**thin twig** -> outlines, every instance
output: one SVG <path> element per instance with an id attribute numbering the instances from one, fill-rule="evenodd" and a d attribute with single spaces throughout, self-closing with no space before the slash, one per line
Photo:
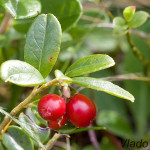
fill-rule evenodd
<path id="1" fill-rule="evenodd" d="M 145 75 L 148 75 L 148 71 L 150 62 L 149 62 L 143 54 L 137 49 L 132 40 L 130 32 L 127 32 L 126 36 L 129 44 L 131 48 L 133 53 L 138 59 L 142 64 L 144 68 L 143 72 L 144 72 Z"/>
<path id="2" fill-rule="evenodd" d="M 130 80 L 137 80 L 141 81 L 150 82 L 150 78 L 146 77 L 143 76 L 142 73 L 133 73 L 135 74 L 132 73 L 130 74 L 120 75 L 107 77 L 101 78 L 99 79 L 103 80 L 110 81 L 115 81 Z"/>
<path id="3" fill-rule="evenodd" d="M 49 141 L 46 146 L 46 150 L 50 150 L 55 143 L 61 136 L 61 134 L 57 133 L 54 134 L 54 135 Z"/>
<path id="4" fill-rule="evenodd" d="M 104 28 L 112 28 L 112 30 L 115 26 L 111 23 L 94 23 L 96 24 L 91 24 L 85 25 L 85 27 L 90 28 L 91 27 Z M 146 33 L 146 32 L 133 29 L 130 29 L 131 33 L 132 34 L 133 34 L 145 39 L 150 39 L 150 34 Z"/>
<path id="5" fill-rule="evenodd" d="M 100 150 L 100 149 L 97 139 L 96 135 L 94 130 L 88 130 L 89 137 L 91 142 L 93 145 L 95 149 L 96 150 Z M 92 125 L 88 126 L 91 127 L 92 127 Z"/>
<path id="6" fill-rule="evenodd" d="M 3 21 L 0 27 L 0 34 L 6 33 L 5 32 L 9 24 L 12 17 L 11 17 L 10 13 L 7 12 Z"/>
<path id="7" fill-rule="evenodd" d="M 24 107 L 25 106 L 32 101 L 33 98 L 46 89 L 52 86 L 52 85 L 56 85 L 54 84 L 61 82 L 57 79 L 58 78 L 54 79 L 51 81 L 45 84 L 44 84 L 39 88 L 38 89 L 34 88 L 30 95 L 23 101 L 10 112 L 10 115 L 13 116 L 14 116 L 20 112 Z M 0 134 L 2 134 L 3 130 L 10 120 L 11 119 L 7 116 L 6 116 L 3 121 L 0 125 Z M 62 82 L 66 80 L 65 79 L 61 79 Z"/>
<path id="8" fill-rule="evenodd" d="M 67 150 L 71 150 L 70 141 L 70 139 L 66 137 L 66 144 Z"/>
<path id="9" fill-rule="evenodd" d="M 103 7 L 109 16 L 113 19 L 114 19 L 114 16 L 113 15 L 105 5 L 105 3 L 103 2 L 101 2 L 102 7 Z"/>

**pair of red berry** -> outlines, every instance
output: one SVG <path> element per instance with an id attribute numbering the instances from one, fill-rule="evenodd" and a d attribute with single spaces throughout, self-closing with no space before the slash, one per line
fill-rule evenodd
<path id="1" fill-rule="evenodd" d="M 49 127 L 55 130 L 61 128 L 66 122 L 66 118 L 74 125 L 77 127 L 85 127 L 89 125 L 93 120 L 96 116 L 96 107 L 95 105 L 89 98 L 82 94 L 76 94 L 72 97 L 70 99 L 68 103 L 66 104 L 63 98 L 55 94 L 50 94 L 43 96 L 40 100 L 38 104 L 38 111 L 42 118 L 43 118 L 49 122 Z"/>

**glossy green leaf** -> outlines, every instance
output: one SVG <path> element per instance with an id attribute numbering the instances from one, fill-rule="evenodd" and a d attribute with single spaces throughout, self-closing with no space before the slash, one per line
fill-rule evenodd
<path id="1" fill-rule="evenodd" d="M 143 11 L 139 11 L 135 13 L 133 17 L 129 23 L 129 27 L 134 28 L 136 28 L 142 25 L 147 21 L 148 17 L 148 13 Z"/>
<path id="2" fill-rule="evenodd" d="M 48 140 L 50 133 L 50 129 L 48 128 L 42 128 L 37 125 L 36 124 L 36 123 L 27 116 L 25 114 L 21 113 L 19 116 L 19 121 L 23 123 L 25 123 L 23 124 L 27 126 L 25 127 L 29 129 L 27 130 L 29 130 L 35 134 L 39 140 L 43 143 L 47 140 Z"/>
<path id="3" fill-rule="evenodd" d="M 115 96 L 125 99 L 130 100 L 132 102 L 134 102 L 134 98 L 130 93 L 116 85 L 108 81 L 106 81 L 99 79 L 88 77 L 78 77 L 71 79 L 74 81 L 71 83 L 77 84 L 81 86 L 83 86 L 87 88 L 96 89 L 94 90 L 102 91 Z"/>
<path id="4" fill-rule="evenodd" d="M 81 59 L 80 59 L 71 65 L 67 70 L 65 74 L 70 77 L 77 76 L 90 73 L 93 72 L 94 72 L 104 69 L 108 68 L 114 65 L 115 63 L 114 61 L 110 56 L 102 54 L 95 54 L 97 55 L 92 55 L 85 57 Z"/>
<path id="5" fill-rule="evenodd" d="M 58 56 L 60 50 L 61 34 L 61 28 L 59 23 L 55 16 L 51 14 L 45 15 L 43 14 L 36 18 L 36 19 L 31 26 L 28 32 L 25 45 L 25 61 L 33 66 L 37 69 L 38 69 L 45 79 L 52 69 L 55 63 Z"/>
<path id="6" fill-rule="evenodd" d="M 8 10 L 15 19 L 20 19 L 27 18 L 35 16 L 39 14 L 41 10 L 41 5 L 39 1 L 40 0 L 1 0 L 1 4 Z"/>
<path id="7" fill-rule="evenodd" d="M 11 60 L 4 62 L 1 66 L 1 78 L 6 82 L 8 81 L 15 84 L 22 86 L 30 86 L 39 85 L 45 83 L 45 81 L 39 72 L 39 71 L 29 64 L 25 62 L 17 60 Z"/>
<path id="8" fill-rule="evenodd" d="M 21 128 L 16 126 L 11 126 L 7 129 L 7 133 L 4 133 L 2 136 L 2 140 L 3 144 L 9 149 L 12 150 L 34 150 L 33 144 L 31 140 Z"/>
<path id="9" fill-rule="evenodd" d="M 129 6 L 125 8 L 123 12 L 124 18 L 125 16 L 126 21 L 130 21 L 132 18 L 135 12 L 136 7 L 134 6 Z"/>
<path id="10" fill-rule="evenodd" d="M 58 19 L 60 23 L 63 30 L 65 30 L 69 28 L 75 23 L 76 23 L 80 16 L 82 11 L 82 8 L 79 0 L 56 0 L 58 1 L 50 0 L 41 0 L 42 6 L 42 13 L 46 13 L 44 14 L 50 13 L 54 14 Z"/>
<path id="11" fill-rule="evenodd" d="M 108 111 L 104 110 L 102 111 L 98 114 L 97 120 L 97 124 L 103 126 L 105 126 L 107 130 L 117 135 L 122 137 L 131 138 L 133 135 L 133 133 L 129 124 L 126 119 L 125 119 L 118 113 L 114 111 L 106 110 Z"/>

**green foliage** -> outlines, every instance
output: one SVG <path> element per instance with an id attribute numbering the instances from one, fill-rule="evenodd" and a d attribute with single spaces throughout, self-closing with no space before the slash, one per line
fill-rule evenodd
<path id="1" fill-rule="evenodd" d="M 31 140 L 27 134 L 19 127 L 15 126 L 10 126 L 7 131 L 9 132 L 3 134 L 2 137 L 3 144 L 9 149 L 14 150 L 34 150 L 33 144 Z"/>
<path id="2" fill-rule="evenodd" d="M 71 83 L 72 81 L 72 79 L 66 76 L 59 70 L 55 70 L 55 75 L 58 80 L 60 80 L 65 79 L 65 83 Z"/>
<path id="3" fill-rule="evenodd" d="M 77 61 L 68 68 L 66 72 L 66 75 L 70 77 L 77 76 L 93 72 L 108 68 L 114 65 L 115 63 L 113 59 L 107 55 L 98 54 L 96 55 L 91 55 L 83 58 Z"/>
<path id="4" fill-rule="evenodd" d="M 41 0 L 42 6 L 43 6 L 42 9 L 42 13 L 51 13 L 55 15 L 59 21 L 61 25 L 63 31 L 71 27 L 79 18 L 82 12 L 82 8 L 79 0 L 59 0 L 55 1 L 53 0 Z"/>
<path id="5" fill-rule="evenodd" d="M 46 142 L 48 140 L 50 133 L 50 129 L 48 128 L 42 128 L 36 125 L 36 123 L 27 116 L 25 114 L 21 113 L 19 116 L 19 120 L 21 123 L 25 123 L 24 124 L 28 130 L 29 130 L 31 131 L 27 134 L 31 135 L 29 133 L 33 132 L 34 135 L 35 133 L 35 135 L 40 141 L 42 143 Z M 35 141 L 36 143 L 36 139 L 34 139 Z"/>
<path id="6" fill-rule="evenodd" d="M 113 20 L 113 24 L 115 28 L 113 29 L 113 33 L 115 37 L 119 37 L 125 35 L 129 30 L 129 28 L 136 28 L 144 24 L 148 18 L 148 13 L 143 11 L 139 11 L 135 12 L 135 6 L 128 6 L 130 7 L 126 7 L 123 12 L 124 18 L 126 19 L 124 19 L 121 17 L 115 17 Z"/>
<path id="7" fill-rule="evenodd" d="M 65 126 L 62 128 L 58 130 L 56 131 L 58 131 L 65 134 L 74 134 L 86 131 L 91 130 L 105 130 L 105 127 L 99 127 L 101 126 L 97 127 L 98 126 L 94 127 L 90 127 L 80 128 L 74 128 L 76 127 L 69 125 L 71 126 Z"/>
<path id="8" fill-rule="evenodd" d="M 129 138 L 133 138 L 133 133 L 131 128 L 129 124 L 126 119 L 124 119 L 121 115 L 114 111 L 108 111 L 104 110 L 102 111 L 98 114 L 97 121 L 98 125 L 100 125 L 105 126 L 107 130 L 113 133 L 114 133 L 119 136 Z"/>
<path id="9" fill-rule="evenodd" d="M 25 61 L 33 66 L 37 69 L 38 69 L 45 79 L 52 69 L 55 63 L 58 56 L 60 50 L 61 34 L 61 28 L 59 23 L 55 17 L 52 14 L 44 15 L 45 14 L 38 16 L 36 20 L 35 20 L 30 28 L 28 33 L 27 35 L 25 47 L 25 53 L 24 58 L 25 56 Z"/>
<path id="10" fill-rule="evenodd" d="M 100 80 L 102 79 L 97 79 L 89 77 L 75 77 L 77 78 L 73 78 L 73 83 L 76 84 L 77 84 L 84 87 L 89 88 L 96 90 L 102 91 L 115 96 L 129 100 L 132 102 L 134 102 L 134 97 L 128 92 L 116 85 L 108 81 Z"/>
<path id="11" fill-rule="evenodd" d="M 1 4 L 8 10 L 15 19 L 19 19 L 28 18 L 38 15 L 39 12 L 40 14 L 41 9 L 41 5 L 39 1 L 37 0 L 12 0 L 13 1 L 5 0 L 1 0 Z"/>
<path id="12" fill-rule="evenodd" d="M 125 21 L 130 21 L 134 15 L 136 7 L 135 9 L 135 6 L 129 6 L 125 8 L 123 12 L 124 18 L 127 20 Z"/>
<path id="13" fill-rule="evenodd" d="M 133 17 L 129 23 L 129 27 L 134 28 L 136 28 L 142 25 L 147 21 L 148 17 L 148 13 L 143 11 L 138 11 L 140 12 L 136 12 Z"/>
<path id="14" fill-rule="evenodd" d="M 43 125 L 47 126 L 48 124 L 46 120 L 45 120 L 39 115 L 37 106 L 39 101 L 40 100 L 37 100 L 32 103 L 32 107 L 31 108 L 27 108 L 26 110 L 26 114 L 29 116 L 30 116 L 31 119 L 35 121 L 33 122 L 37 122 L 35 123 L 39 125 Z"/>
<path id="15" fill-rule="evenodd" d="M 9 82 L 8 81 L 15 84 L 22 86 L 28 86 L 39 85 L 45 83 L 45 81 L 39 72 L 39 71 L 29 64 L 22 61 L 16 60 L 11 60 L 4 62 L 1 66 L 1 77 L 5 82 Z"/>
<path id="16" fill-rule="evenodd" d="M 125 20 L 121 17 L 115 17 L 113 20 L 113 24 L 118 27 L 124 27 L 126 24 Z"/>

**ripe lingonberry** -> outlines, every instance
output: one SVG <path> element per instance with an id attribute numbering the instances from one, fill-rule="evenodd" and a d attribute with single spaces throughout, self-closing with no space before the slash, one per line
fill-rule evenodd
<path id="1" fill-rule="evenodd" d="M 66 116 L 65 115 L 63 116 L 59 119 L 55 120 L 54 121 L 50 120 L 48 125 L 51 129 L 56 130 L 60 128 L 65 125 L 66 121 Z"/>
<path id="2" fill-rule="evenodd" d="M 40 99 L 40 100 L 38 104 L 38 111 L 42 118 L 43 118 L 48 121 L 51 120 L 56 120 L 63 116 L 65 112 L 66 108 L 66 106 L 65 102 L 63 98 L 55 94 L 48 94 L 44 96 Z"/>
<path id="3" fill-rule="evenodd" d="M 66 109 L 66 116 L 69 121 L 74 125 L 78 127 L 85 127 L 89 125 L 93 120 L 96 116 L 96 107 L 95 105 L 89 98 L 82 94 L 76 94 L 72 97 L 71 98 L 67 104 Z"/>

